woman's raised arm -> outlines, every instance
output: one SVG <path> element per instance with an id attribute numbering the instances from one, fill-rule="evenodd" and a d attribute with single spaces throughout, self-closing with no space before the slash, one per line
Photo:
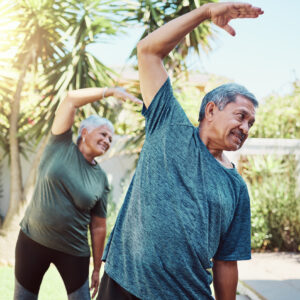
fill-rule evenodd
<path id="1" fill-rule="evenodd" d="M 61 134 L 65 132 L 71 128 L 74 122 L 74 118 L 77 108 L 89 103 L 95 102 L 100 100 L 106 97 L 113 96 L 123 101 L 128 100 L 138 104 L 142 104 L 142 101 L 137 98 L 131 94 L 126 92 L 124 89 L 116 87 L 117 88 L 111 88 L 105 87 L 103 88 L 87 88 L 70 91 L 68 92 L 66 97 L 60 104 L 56 112 L 54 120 L 51 131 L 52 131 L 52 134 L 57 135 Z"/>

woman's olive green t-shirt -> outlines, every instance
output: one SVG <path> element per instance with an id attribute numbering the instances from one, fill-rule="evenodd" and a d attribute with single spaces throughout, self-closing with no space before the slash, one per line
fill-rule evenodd
<path id="1" fill-rule="evenodd" d="M 33 240 L 42 245 L 65 253 L 77 256 L 90 256 L 90 251 L 87 236 L 88 227 L 91 220 L 91 214 L 104 218 L 106 217 L 107 196 L 109 189 L 106 175 L 98 164 L 92 165 L 87 161 L 72 140 L 72 131 L 70 130 L 60 135 L 52 135 L 48 144 L 44 152 L 40 163 L 37 181 L 31 202 L 20 225 L 23 232 Z"/>

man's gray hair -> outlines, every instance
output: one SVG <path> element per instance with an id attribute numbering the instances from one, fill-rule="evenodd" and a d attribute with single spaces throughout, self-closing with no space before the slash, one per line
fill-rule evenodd
<path id="1" fill-rule="evenodd" d="M 203 120 L 205 116 L 205 111 L 206 105 L 210 102 L 214 102 L 218 108 L 219 110 L 223 110 L 226 105 L 231 102 L 235 102 L 237 94 L 245 97 L 251 101 L 253 103 L 254 107 L 258 107 L 258 102 L 255 96 L 250 92 L 243 86 L 235 83 L 228 83 L 230 84 L 225 84 L 218 87 L 206 94 L 202 101 L 199 114 L 199 118 L 198 120 L 199 122 Z"/>
<path id="2" fill-rule="evenodd" d="M 80 143 L 81 139 L 82 130 L 85 128 L 86 128 L 88 132 L 89 132 L 98 127 L 105 126 L 113 133 L 114 133 L 114 129 L 113 125 L 108 119 L 101 117 L 100 117 L 97 115 L 92 115 L 82 121 L 80 125 L 77 140 L 77 145 Z"/>

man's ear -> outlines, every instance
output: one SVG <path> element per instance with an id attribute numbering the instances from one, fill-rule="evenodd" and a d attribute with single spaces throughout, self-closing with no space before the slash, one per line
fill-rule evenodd
<path id="1" fill-rule="evenodd" d="M 215 116 L 215 111 L 217 108 L 216 104 L 213 102 L 208 102 L 205 108 L 205 119 L 209 120 L 207 121 L 212 121 Z"/>

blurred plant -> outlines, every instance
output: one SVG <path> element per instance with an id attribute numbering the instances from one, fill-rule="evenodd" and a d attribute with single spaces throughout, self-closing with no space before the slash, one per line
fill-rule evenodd
<path id="1" fill-rule="evenodd" d="M 252 248 L 255 249 L 290 251 L 298 251 L 300 244 L 300 198 L 296 194 L 296 169 L 297 163 L 294 155 L 284 156 L 252 156 L 244 157 L 241 161 L 241 171 L 243 176 L 249 185 L 249 190 L 251 197 L 252 231 Z"/>
<path id="2" fill-rule="evenodd" d="M 289 95 L 283 96 L 271 96 L 267 98 L 265 102 L 261 104 L 257 111 L 255 126 L 251 130 L 251 137 L 256 138 L 300 138 L 300 92 L 299 86 L 296 81 L 294 84 L 294 92 Z"/>
<path id="3" fill-rule="evenodd" d="M 10 162 L 10 183 L 11 183 L 9 208 L 2 228 L 7 228 L 20 205 L 25 200 L 28 187 L 23 185 L 20 157 L 20 153 L 24 154 L 37 145 L 44 136 L 46 138 L 52 123 L 56 108 L 67 90 L 95 86 L 104 86 L 113 85 L 113 72 L 104 65 L 86 50 L 89 44 L 99 41 L 99 37 L 115 35 L 119 26 L 124 24 L 121 18 L 117 20 L 111 16 L 119 8 L 113 0 L 102 1 L 33 0 L 1 2 L 2 19 L 0 25 L 2 35 L 0 48 L 8 56 L 0 60 L 0 75 L 4 79 L 1 83 L 0 88 L 1 112 L 0 125 L 2 133 L 0 141 L 0 145 L 5 154 L 9 154 Z M 100 112 L 107 117 L 114 110 L 103 101 L 80 110 L 79 118 L 86 116 L 86 110 Z M 33 178 L 37 167 L 30 170 L 34 173 L 28 178 Z M 34 161 L 38 160 L 42 151 L 39 152 Z M 6 29 L 8 23 L 13 26 Z M 31 185 L 35 180 L 29 180 Z M 14 80 L 17 75 L 18 81 Z"/>
<path id="4" fill-rule="evenodd" d="M 140 39 L 144 39 L 148 34 L 164 24 L 182 15 L 207 3 L 218 2 L 217 0 L 183 0 L 160 1 L 138 0 L 138 6 L 134 15 L 130 16 L 127 20 L 144 24 L 145 29 Z M 164 63 L 170 76 L 175 78 L 183 72 L 187 72 L 187 66 L 185 58 L 192 51 L 199 55 L 202 51 L 207 52 L 211 51 L 211 43 L 217 33 L 212 28 L 210 22 L 203 22 L 182 40 L 169 55 L 165 58 Z M 131 57 L 136 57 L 137 52 L 136 48 L 131 52 Z"/>

